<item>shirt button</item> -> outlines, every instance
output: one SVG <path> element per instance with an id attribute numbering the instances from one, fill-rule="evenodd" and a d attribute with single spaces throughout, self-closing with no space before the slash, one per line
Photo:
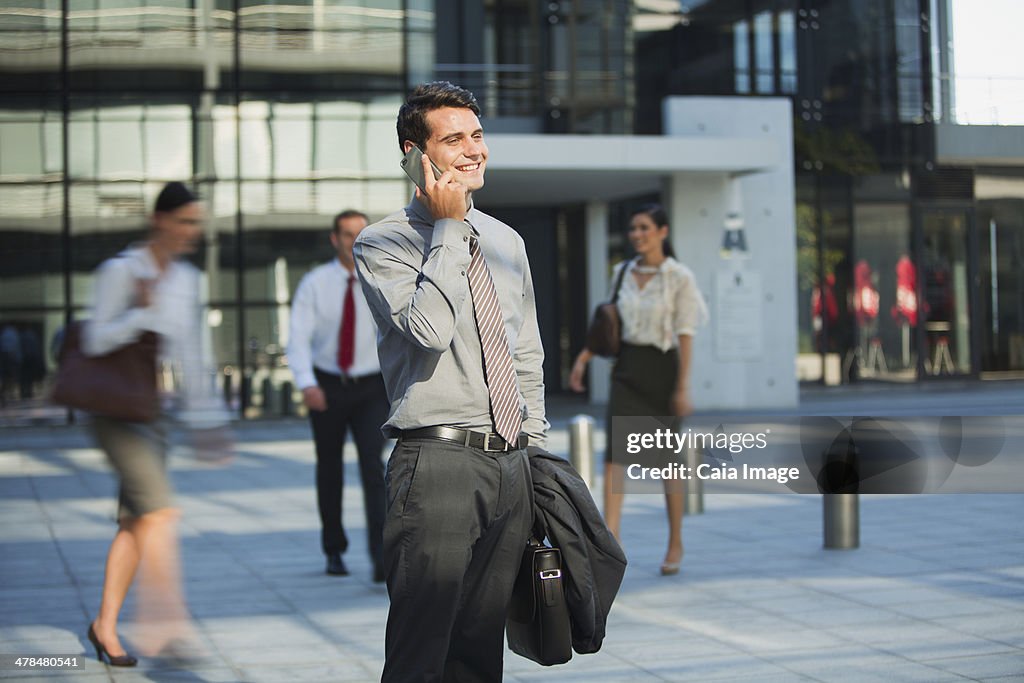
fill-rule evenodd
<path id="1" fill-rule="evenodd" d="M 466 272 L 465 271 L 461 271 L 461 275 L 464 276 L 466 275 Z"/>
<path id="2" fill-rule="evenodd" d="M 469 237 L 468 236 L 464 236 L 464 242 L 468 242 L 469 241 Z"/>

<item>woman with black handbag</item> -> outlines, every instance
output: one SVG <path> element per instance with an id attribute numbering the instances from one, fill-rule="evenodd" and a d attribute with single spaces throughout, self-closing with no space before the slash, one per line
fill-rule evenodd
<path id="1" fill-rule="evenodd" d="M 212 363 L 204 359 L 202 311 L 199 300 L 199 270 L 179 259 L 194 251 L 202 233 L 203 208 L 197 196 L 181 183 L 170 183 L 163 188 L 155 203 L 148 239 L 103 262 L 96 272 L 93 315 L 82 327 L 81 352 L 89 358 L 103 358 L 149 339 L 159 340 L 149 351 L 170 362 L 180 377 L 182 399 L 192 427 L 202 427 L 199 446 L 228 454 L 226 415 L 214 393 Z M 86 633 L 99 658 L 113 666 L 134 667 L 138 660 L 124 649 L 117 634 L 118 618 L 127 593 L 138 572 L 139 644 L 145 653 L 188 659 L 200 653 L 182 593 L 180 562 L 176 528 L 178 515 L 167 470 L 167 440 L 162 415 L 127 416 L 107 404 L 92 408 L 91 431 L 120 480 L 118 529 L 107 556 L 100 610 Z M 155 382 L 145 377 L 149 399 L 156 406 Z"/>
<path id="2" fill-rule="evenodd" d="M 621 326 L 621 345 L 612 370 L 611 394 L 607 412 L 606 434 L 610 434 L 612 416 L 675 416 L 681 419 L 693 411 L 688 384 L 692 339 L 697 328 L 707 321 L 707 308 L 691 271 L 675 259 L 668 241 L 669 229 L 667 216 L 659 204 L 644 206 L 632 215 L 628 235 L 638 258 L 617 264 L 613 277 L 617 292 L 616 303 Z M 665 491 L 669 525 L 668 547 L 659 572 L 663 575 L 677 574 L 683 557 L 682 526 L 684 495 L 682 482 L 665 480 Z M 604 514 L 609 527 L 620 540 L 624 471 L 623 463 L 616 463 L 609 448 L 604 471 Z M 587 364 L 594 354 L 585 347 L 577 357 L 570 375 L 570 387 L 575 391 L 585 391 L 583 379 Z"/>

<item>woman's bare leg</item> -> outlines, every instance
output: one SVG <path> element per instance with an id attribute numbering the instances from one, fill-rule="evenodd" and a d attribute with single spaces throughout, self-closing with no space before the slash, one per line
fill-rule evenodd
<path id="1" fill-rule="evenodd" d="M 685 497 L 684 483 L 680 480 L 665 480 L 664 484 L 668 521 L 669 525 L 668 546 L 663 564 L 663 574 L 666 569 L 671 570 L 678 567 L 683 558 L 682 525 Z"/>
<path id="2" fill-rule="evenodd" d="M 166 508 L 141 516 L 132 528 L 140 551 L 138 594 L 138 615 L 141 652 L 152 655 L 159 652 L 169 643 L 176 640 L 194 640 L 193 631 L 183 596 L 180 555 L 177 533 L 178 509 Z"/>
<path id="3" fill-rule="evenodd" d="M 110 546 L 106 561 L 104 581 L 99 612 L 92 625 L 96 637 L 112 657 L 126 654 L 117 633 L 119 615 L 126 597 L 139 565 L 140 555 L 135 536 L 130 529 L 133 521 L 122 523 Z"/>
<path id="4" fill-rule="evenodd" d="M 606 462 L 604 476 L 604 508 L 605 522 L 617 540 L 621 541 L 621 521 L 624 493 L 623 495 L 624 468 L 620 465 Z"/>

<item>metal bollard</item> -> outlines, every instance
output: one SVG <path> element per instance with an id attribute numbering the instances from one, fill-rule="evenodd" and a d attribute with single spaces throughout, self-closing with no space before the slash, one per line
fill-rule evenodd
<path id="1" fill-rule="evenodd" d="M 569 447 L 570 461 L 588 487 L 592 487 L 594 482 L 594 421 L 589 415 L 579 414 L 570 419 L 569 430 L 570 443 Z"/>
<path id="2" fill-rule="evenodd" d="M 824 548 L 829 549 L 851 549 L 859 547 L 859 494 L 823 494 L 824 520 Z"/>
<path id="3" fill-rule="evenodd" d="M 230 406 L 232 403 L 234 396 L 233 381 L 233 376 L 231 372 L 225 371 L 222 377 L 222 387 L 224 403 Z"/>
<path id="4" fill-rule="evenodd" d="M 281 384 L 280 393 L 281 415 L 284 416 L 292 416 L 295 412 L 294 407 L 293 394 L 294 388 L 292 382 L 286 381 Z"/>
<path id="5" fill-rule="evenodd" d="M 694 475 L 684 483 L 685 488 L 684 505 L 684 514 L 689 515 L 703 514 L 704 510 L 703 491 L 703 481 Z M 695 473 L 697 466 L 701 464 L 703 457 L 703 452 L 696 448 L 689 447 L 684 450 L 684 464 L 690 473 Z"/>

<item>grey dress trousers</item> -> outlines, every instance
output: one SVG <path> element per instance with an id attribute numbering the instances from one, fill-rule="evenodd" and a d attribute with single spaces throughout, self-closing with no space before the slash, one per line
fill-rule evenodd
<path id="1" fill-rule="evenodd" d="M 382 679 L 383 683 L 493 683 L 502 679 L 505 619 L 512 589 L 533 521 L 532 486 L 525 448 L 506 452 L 488 452 L 437 439 L 399 440 L 389 461 L 387 475 L 387 515 L 384 530 L 384 554 L 391 605 L 386 632 L 386 663 Z"/>

